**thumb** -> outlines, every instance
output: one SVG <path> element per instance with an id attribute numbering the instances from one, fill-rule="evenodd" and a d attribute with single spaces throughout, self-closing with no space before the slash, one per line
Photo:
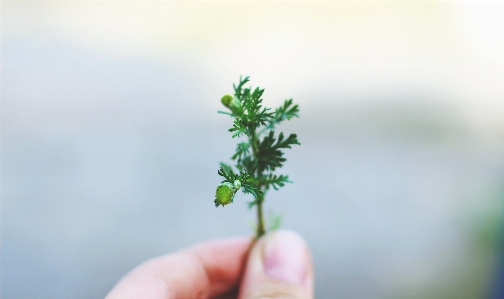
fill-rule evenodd
<path id="1" fill-rule="evenodd" d="M 304 240 L 296 233 L 292 231 L 275 231 L 267 234 L 258 240 L 250 252 L 242 282 L 240 288 L 239 299 L 280 298 L 305 299 L 313 299 L 313 268 L 309 250 Z"/>

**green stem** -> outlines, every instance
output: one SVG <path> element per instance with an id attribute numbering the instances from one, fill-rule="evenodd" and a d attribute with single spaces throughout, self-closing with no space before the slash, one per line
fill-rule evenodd
<path id="1" fill-rule="evenodd" d="M 264 198 L 262 196 L 257 199 L 257 222 L 258 220 L 257 227 L 256 238 L 258 239 L 263 235 L 265 234 L 265 230 L 264 223 L 262 208 L 262 203 Z"/>
<path id="2" fill-rule="evenodd" d="M 256 239 L 258 239 L 265 234 L 265 230 L 264 219 L 263 215 L 262 204 L 264 200 L 264 196 L 259 196 L 256 198 L 257 206 L 257 224 Z M 252 147 L 253 155 L 256 162 L 258 158 L 258 145 L 259 141 L 257 139 L 255 128 L 250 130 L 251 134 L 249 140 Z M 262 178 L 262 173 L 257 170 L 257 177 L 260 182 Z M 258 187 L 263 192 L 261 184 L 260 183 Z"/>

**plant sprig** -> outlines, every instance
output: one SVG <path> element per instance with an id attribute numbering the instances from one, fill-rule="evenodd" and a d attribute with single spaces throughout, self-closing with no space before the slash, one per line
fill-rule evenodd
<path id="1" fill-rule="evenodd" d="M 231 158 L 236 164 L 234 165 L 238 172 L 234 172 L 231 166 L 221 163 L 221 167 L 218 172 L 224 179 L 217 188 L 215 202 L 216 207 L 226 205 L 232 202 L 236 193 L 240 188 L 244 193 L 253 195 L 254 200 L 248 204 L 250 208 L 257 205 L 257 227 L 256 236 L 260 238 L 265 232 L 264 218 L 262 210 L 265 194 L 270 188 L 277 190 L 290 182 L 287 175 L 278 175 L 274 173 L 277 168 L 281 168 L 286 161 L 283 150 L 290 149 L 292 145 L 300 145 L 296 134 L 291 134 L 287 137 L 281 132 L 275 136 L 275 126 L 286 120 L 298 117 L 299 109 L 298 104 L 294 105 L 292 99 L 285 100 L 283 105 L 273 111 L 262 104 L 264 89 L 243 86 L 250 81 L 248 76 L 239 81 L 237 85 L 233 84 L 234 96 L 226 95 L 222 97 L 221 101 L 230 111 L 219 111 L 219 113 L 228 115 L 233 118 L 233 125 L 228 131 L 232 133 L 232 138 L 243 136 L 247 136 L 247 141 L 238 143 L 235 152 Z"/>

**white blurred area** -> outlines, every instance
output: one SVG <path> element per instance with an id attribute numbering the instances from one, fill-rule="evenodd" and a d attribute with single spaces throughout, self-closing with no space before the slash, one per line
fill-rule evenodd
<path id="1" fill-rule="evenodd" d="M 2 42 L 8 46 L 11 42 L 57 43 L 120 59 L 144 60 L 185 73 L 191 70 L 206 79 L 203 83 L 212 95 L 218 96 L 241 74 L 251 75 L 257 85 L 268 86 L 269 97 L 278 104 L 286 90 L 305 105 L 324 105 L 341 103 L 349 95 L 363 99 L 378 98 L 382 101 L 392 94 L 416 92 L 428 93 L 454 106 L 468 125 L 478 133 L 493 138 L 504 130 L 504 90 L 499 83 L 504 80 L 504 37 L 502 30 L 504 22 L 500 15 L 504 8 L 503 2 L 390 2 L 386 1 L 322 2 L 149 2 L 55 2 L 42 1 L 38 2 L 5 2 L 2 17 Z M 14 107 L 8 113 L 19 120 L 25 114 L 23 108 Z M 40 103 L 40 97 L 25 97 L 35 102 Z M 200 100 L 212 107 L 216 105 L 209 100 Z M 22 66 L 35 68 L 51 67 L 42 65 Z M 64 101 L 65 105 L 75 105 L 74 101 Z M 400 100 L 407 102 L 412 100 L 406 96 Z M 12 66 L 9 60 L 4 62 L 6 67 Z"/>
<path id="2" fill-rule="evenodd" d="M 299 133 L 302 146 L 291 149 L 285 169 L 295 183 L 269 195 L 272 210 L 285 213 L 284 226 L 300 231 L 311 244 L 317 271 L 317 297 L 322 298 L 485 298 L 493 278 L 496 235 L 503 216 L 504 173 L 504 2 L 376 1 L 313 2 L 111 1 L 2 1 L 1 12 L 2 298 L 101 298 L 120 276 L 145 259 L 211 238 L 250 233 L 246 219 L 253 219 L 242 200 L 228 208 L 215 210 L 212 203 L 219 161 L 229 161 L 236 143 L 226 131 L 230 123 L 228 118 L 217 114 L 220 99 L 242 75 L 250 75 L 252 85 L 265 88 L 265 105 L 275 107 L 291 96 L 301 107 L 301 117 L 284 126 L 286 131 Z"/>

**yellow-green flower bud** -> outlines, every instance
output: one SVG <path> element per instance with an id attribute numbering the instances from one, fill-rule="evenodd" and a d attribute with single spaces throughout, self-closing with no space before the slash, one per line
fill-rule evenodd
<path id="1" fill-rule="evenodd" d="M 216 198 L 214 201 L 217 208 L 220 205 L 224 206 L 232 202 L 236 192 L 234 185 L 228 182 L 224 182 L 219 185 L 216 190 Z"/>
<path id="2" fill-rule="evenodd" d="M 234 113 L 236 114 L 240 114 L 242 112 L 242 108 L 239 100 L 230 95 L 224 95 L 221 99 L 222 104 L 228 108 Z"/>
<path id="3" fill-rule="evenodd" d="M 229 108 L 229 106 L 232 100 L 233 100 L 233 96 L 232 96 L 228 94 L 229 95 L 224 95 L 221 99 L 222 104 L 227 107 Z"/>

